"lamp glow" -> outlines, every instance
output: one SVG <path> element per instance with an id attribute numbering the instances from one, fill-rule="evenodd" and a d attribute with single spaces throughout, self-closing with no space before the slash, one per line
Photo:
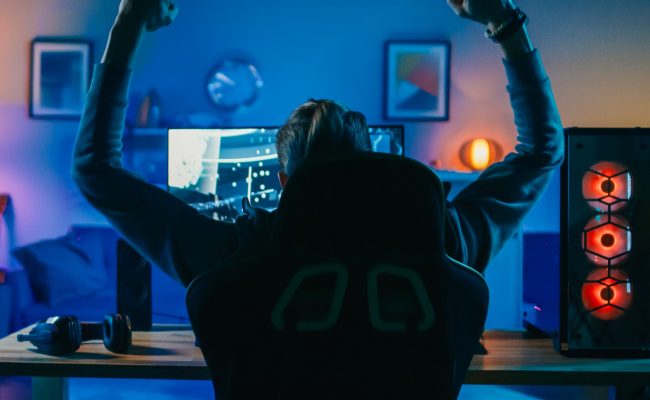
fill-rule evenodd
<path id="1" fill-rule="evenodd" d="M 486 168 L 489 164 L 490 156 L 490 150 L 489 143 L 484 139 L 479 138 L 472 141 L 471 145 L 470 156 L 470 163 L 473 169 L 478 170 L 482 170 Z"/>
<path id="2" fill-rule="evenodd" d="M 463 144 L 460 150 L 460 160 L 464 165 L 474 171 L 478 171 L 486 169 L 488 166 L 501 157 L 501 147 L 495 142 L 489 139 L 481 138 L 475 138 Z"/>

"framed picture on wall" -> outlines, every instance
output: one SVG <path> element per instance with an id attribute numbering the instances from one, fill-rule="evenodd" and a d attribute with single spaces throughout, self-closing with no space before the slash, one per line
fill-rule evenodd
<path id="1" fill-rule="evenodd" d="M 29 108 L 31 118 L 52 119 L 77 119 L 81 115 L 86 92 L 89 86 L 92 61 L 92 45 L 90 41 L 78 39 L 37 38 L 32 41 L 31 48 L 31 62 Z"/>
<path id="2" fill-rule="evenodd" d="M 449 42 L 406 42 L 390 41 L 386 43 L 385 113 L 386 119 L 395 120 L 449 120 L 450 46 Z"/>

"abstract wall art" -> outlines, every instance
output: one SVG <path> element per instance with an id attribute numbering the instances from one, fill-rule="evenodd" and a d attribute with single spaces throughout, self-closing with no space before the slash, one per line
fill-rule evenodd
<path id="1" fill-rule="evenodd" d="M 449 76 L 450 44 L 446 42 L 401 42 L 391 41 L 386 43 L 385 117 L 391 120 L 449 120 Z"/>

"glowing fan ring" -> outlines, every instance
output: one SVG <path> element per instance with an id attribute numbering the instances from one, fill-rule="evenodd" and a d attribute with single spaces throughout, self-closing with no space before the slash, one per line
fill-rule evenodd
<path id="1" fill-rule="evenodd" d="M 632 244 L 632 233 L 629 223 L 623 217 L 615 215 L 605 216 L 603 221 L 603 216 L 598 215 L 591 218 L 583 230 L 582 237 L 582 246 L 588 259 L 593 263 L 600 266 L 610 267 L 619 265 L 628 259 Z"/>
<path id="2" fill-rule="evenodd" d="M 617 211 L 625 207 L 631 198 L 632 192 L 632 177 L 627 167 L 617 162 L 606 161 L 602 161 L 593 165 L 589 169 L 584 175 L 582 181 L 582 193 L 584 198 L 592 208 L 602 212 L 612 212 Z"/>
<path id="3" fill-rule="evenodd" d="M 623 271 L 616 269 L 611 269 L 609 273 L 607 268 L 599 268 L 588 275 L 582 287 L 582 299 L 585 310 L 595 317 L 602 320 L 613 320 L 621 317 L 629 308 L 632 302 L 632 287 L 628 277 Z"/>

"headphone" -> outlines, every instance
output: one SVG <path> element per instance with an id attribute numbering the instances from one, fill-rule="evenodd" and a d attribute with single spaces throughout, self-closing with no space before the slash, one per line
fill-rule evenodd
<path id="1" fill-rule="evenodd" d="M 74 316 L 58 316 L 42 319 L 37 324 L 27 335 L 22 334 L 17 336 L 18 342 L 31 342 L 40 352 L 51 355 L 63 355 L 75 352 L 84 341 L 97 340 L 102 340 L 106 349 L 115 353 L 128 353 L 132 343 L 132 328 L 130 318 L 125 314 L 106 314 L 102 322 L 95 323 L 81 322 Z"/>

